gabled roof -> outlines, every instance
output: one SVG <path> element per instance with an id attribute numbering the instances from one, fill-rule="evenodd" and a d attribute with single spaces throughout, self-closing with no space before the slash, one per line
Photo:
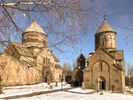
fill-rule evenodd
<path id="1" fill-rule="evenodd" d="M 85 57 L 82 53 L 78 56 L 77 60 L 81 58 L 81 57 L 85 58 Z"/>
<path id="2" fill-rule="evenodd" d="M 101 50 L 106 54 L 113 59 L 115 59 L 115 57 L 102 46 L 100 46 L 92 55 L 87 58 L 87 59 L 91 59 L 89 58 L 93 57 L 94 54 L 100 50 Z"/>
<path id="3" fill-rule="evenodd" d="M 56 64 L 55 67 L 57 69 L 64 69 L 58 64 Z"/>
<path id="4" fill-rule="evenodd" d="M 121 65 L 117 64 L 113 64 L 114 67 L 121 71 L 125 71 L 124 70 Z"/>
<path id="5" fill-rule="evenodd" d="M 56 62 L 60 62 L 58 58 L 51 52 L 55 61 Z"/>
<path id="6" fill-rule="evenodd" d="M 113 59 L 114 59 L 116 58 L 103 47 L 101 45 L 99 48 L 101 49 L 108 55 Z"/>
<path id="7" fill-rule="evenodd" d="M 107 51 L 104 47 L 100 46 L 95 52 L 96 52 L 100 49 L 101 50 L 105 53 L 110 57 L 115 60 L 117 60 L 111 53 Z M 123 71 L 121 70 L 125 70 L 122 68 L 122 65 L 112 63 L 115 68 L 118 68 L 116 69 Z M 90 55 L 89 59 L 91 57 Z M 117 52 L 116 50 L 115 52 Z M 94 54 L 95 54 L 95 53 L 94 52 Z M 86 68 L 87 68 L 87 67 L 86 66 Z"/>
<path id="8" fill-rule="evenodd" d="M 47 35 L 43 30 L 42 28 L 37 22 L 33 21 L 24 31 L 23 33 L 28 32 L 34 32 L 32 33 L 36 32 L 43 33 L 46 35 Z"/>
<path id="9" fill-rule="evenodd" d="M 103 22 L 97 31 L 96 34 L 106 32 L 112 32 L 117 33 L 115 31 L 110 25 L 105 18 Z"/>
<path id="10" fill-rule="evenodd" d="M 12 42 L 9 43 L 17 50 L 17 51 L 20 55 L 27 56 L 32 56 L 32 53 L 27 49 L 28 48 L 23 45 Z M 10 48 L 9 47 L 9 49 L 10 49 Z"/>

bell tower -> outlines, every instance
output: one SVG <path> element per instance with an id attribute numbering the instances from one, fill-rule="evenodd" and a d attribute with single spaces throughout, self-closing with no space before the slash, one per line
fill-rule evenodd
<path id="1" fill-rule="evenodd" d="M 104 17 L 104 21 L 103 22 L 97 31 L 95 35 L 95 50 L 99 48 L 101 46 L 108 50 L 108 51 L 112 51 L 116 50 L 116 33 L 112 27 L 110 25 Z"/>

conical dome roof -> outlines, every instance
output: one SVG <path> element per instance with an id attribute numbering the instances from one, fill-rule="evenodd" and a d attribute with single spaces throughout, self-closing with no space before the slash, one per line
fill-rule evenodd
<path id="1" fill-rule="evenodd" d="M 36 32 L 43 33 L 47 35 L 43 30 L 41 26 L 38 24 L 36 23 L 38 22 L 33 21 L 24 31 L 23 33 L 28 32 Z"/>
<path id="2" fill-rule="evenodd" d="M 110 25 L 107 21 L 108 20 L 104 20 L 103 22 L 97 31 L 96 34 L 104 32 L 114 32 L 117 33 L 115 31 Z"/>

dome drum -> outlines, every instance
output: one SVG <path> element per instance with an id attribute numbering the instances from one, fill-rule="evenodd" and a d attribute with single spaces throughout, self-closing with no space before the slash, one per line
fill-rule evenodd
<path id="1" fill-rule="evenodd" d="M 22 43 L 26 45 L 28 47 L 46 47 L 47 43 L 47 37 L 48 39 L 47 35 L 39 25 L 35 22 L 33 22 L 30 26 L 26 28 L 26 29 L 22 34 Z"/>

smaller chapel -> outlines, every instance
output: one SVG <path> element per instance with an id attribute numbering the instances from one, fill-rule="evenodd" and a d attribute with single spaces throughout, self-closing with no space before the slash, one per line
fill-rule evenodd
<path id="1" fill-rule="evenodd" d="M 87 59 L 87 67 L 84 69 L 83 74 L 83 81 L 82 86 L 84 89 L 88 89 L 105 90 L 109 90 L 123 92 L 125 87 L 125 79 L 124 62 L 124 57 L 123 50 L 117 50 L 116 43 L 116 37 L 117 33 L 116 32 L 110 25 L 105 18 L 103 22 L 101 25 L 95 35 L 95 52 L 91 53 Z"/>
<path id="2" fill-rule="evenodd" d="M 60 65 L 60 62 L 48 47 L 47 44 L 48 37 L 39 24 L 38 25 L 35 21 L 25 29 L 22 34 L 22 44 L 11 42 L 9 44 L 5 50 L 1 55 L 0 53 L 0 73 L 1 83 L 3 86 L 20 85 L 30 84 L 34 84 L 42 82 L 47 82 L 49 83 L 54 82 L 58 82 L 61 80 L 62 72 L 63 71 Z"/>
<path id="3" fill-rule="evenodd" d="M 82 55 L 81 53 L 77 59 L 77 66 L 73 69 L 72 73 L 72 77 L 71 82 L 72 86 L 75 87 L 82 86 L 83 78 L 83 71 L 85 67 L 86 63 L 86 59 L 83 54 Z"/>

